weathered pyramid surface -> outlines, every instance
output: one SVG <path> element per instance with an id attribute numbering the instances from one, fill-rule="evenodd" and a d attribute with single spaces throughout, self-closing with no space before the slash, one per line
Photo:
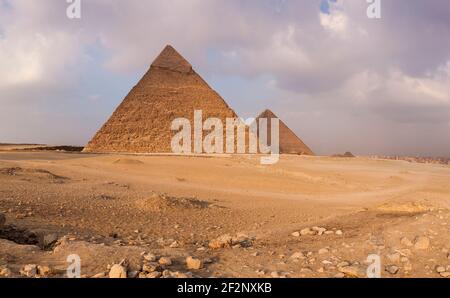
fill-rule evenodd
<path id="1" fill-rule="evenodd" d="M 136 153 L 171 153 L 171 139 L 176 132 L 171 131 L 172 121 L 177 118 L 188 118 L 194 125 L 194 110 L 203 110 L 203 119 L 211 117 L 219 118 L 225 123 L 225 118 L 237 118 L 236 114 L 226 103 L 193 69 L 190 63 L 183 58 L 173 47 L 167 46 L 152 64 L 149 70 L 130 92 L 108 120 L 84 149 L 85 152 L 98 152 L 102 153 L 111 152 Z"/>
<path id="2" fill-rule="evenodd" d="M 280 118 L 279 123 L 279 136 L 280 154 L 291 154 L 310 155 L 314 155 L 313 151 L 291 130 Z M 273 112 L 269 110 L 265 110 L 256 119 L 257 123 L 259 123 L 259 119 L 263 118 L 267 118 L 267 125 L 268 143 L 271 144 L 271 119 L 278 118 Z"/>

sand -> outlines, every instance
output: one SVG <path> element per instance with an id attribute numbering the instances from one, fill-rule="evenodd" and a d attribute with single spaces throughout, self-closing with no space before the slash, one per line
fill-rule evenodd
<path id="1" fill-rule="evenodd" d="M 365 271 L 367 256 L 374 253 L 381 255 L 383 277 L 441 277 L 435 266 L 442 266 L 450 272 L 448 255 L 450 247 L 450 166 L 364 158 L 339 158 L 284 155 L 276 166 L 261 166 L 257 156 L 202 157 L 74 154 L 57 152 L 0 152 L 0 213 L 6 214 L 6 226 L 15 225 L 16 234 L 2 228 L 0 244 L 0 266 L 5 265 L 15 274 L 26 264 L 45 264 L 55 268 L 56 274 L 64 274 L 65 259 L 69 253 L 77 252 L 81 256 L 83 276 L 89 277 L 108 270 L 107 266 L 126 258 L 138 269 L 141 261 L 140 253 L 145 251 L 173 258 L 172 271 L 191 272 L 194 276 L 247 277 L 318 277 L 351 276 L 342 262 Z M 67 236 L 48 252 L 34 243 L 30 237 L 20 240 L 18 236 L 34 231 L 37 235 L 55 233 L 60 237 Z M 207 247 L 210 241 L 225 234 L 233 236 L 242 234 L 251 244 L 213 250 Z M 206 261 L 203 270 L 188 270 L 183 262 L 189 255 Z M 405 244 L 404 236 L 413 243 L 417 236 L 428 237 L 430 245 L 425 251 Z M 295 233 L 314 226 L 326 228 L 327 232 L 322 235 L 299 236 Z M 384 271 L 387 266 L 396 266 L 400 269 L 395 274 Z M 290 257 L 300 251 L 303 258 Z"/>

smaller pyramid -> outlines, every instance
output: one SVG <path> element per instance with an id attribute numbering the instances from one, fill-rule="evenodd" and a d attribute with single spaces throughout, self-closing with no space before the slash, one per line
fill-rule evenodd
<path id="1" fill-rule="evenodd" d="M 263 118 L 267 119 L 267 126 L 268 142 L 270 146 L 271 126 L 271 119 L 279 119 L 279 138 L 280 154 L 287 154 L 310 155 L 315 155 L 311 149 L 280 119 L 270 110 L 264 110 L 256 119 L 259 127 L 259 119 Z"/>

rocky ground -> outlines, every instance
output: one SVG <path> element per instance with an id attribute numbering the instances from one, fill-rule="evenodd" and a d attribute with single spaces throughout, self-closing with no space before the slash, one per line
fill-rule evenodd
<path id="1" fill-rule="evenodd" d="M 142 278 L 179 277 L 336 277 L 366 277 L 369 255 L 378 254 L 381 259 L 381 276 L 386 277 L 450 277 L 450 167 L 439 165 L 412 164 L 402 161 L 286 156 L 277 165 L 270 167 L 260 166 L 256 157 L 200 158 L 157 156 L 124 156 L 57 153 L 5 153 L 0 153 L 0 277 L 66 277 L 69 256 L 76 254 L 81 258 L 81 277 L 119 277 Z"/>

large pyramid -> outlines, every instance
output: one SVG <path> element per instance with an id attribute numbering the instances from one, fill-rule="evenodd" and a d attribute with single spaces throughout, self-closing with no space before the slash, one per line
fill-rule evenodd
<path id="1" fill-rule="evenodd" d="M 176 132 L 171 131 L 172 121 L 177 118 L 186 118 L 190 120 L 193 127 L 194 110 L 203 110 L 203 120 L 212 117 L 221 119 L 225 123 L 225 118 L 237 118 L 236 114 L 225 102 L 193 69 L 190 63 L 183 58 L 173 47 L 167 46 L 153 63 L 148 71 L 134 88 L 130 92 L 109 119 L 86 146 L 83 152 L 97 152 L 104 153 L 111 152 L 134 153 L 171 153 L 171 139 Z"/>
<path id="2" fill-rule="evenodd" d="M 280 119 L 279 122 L 279 138 L 280 154 L 289 154 L 310 155 L 314 155 L 311 149 Z M 267 128 L 268 142 L 270 145 L 271 127 L 271 119 L 278 118 L 273 112 L 269 110 L 265 110 L 256 119 L 257 123 L 259 123 L 259 119 L 263 118 L 267 119 Z"/>

